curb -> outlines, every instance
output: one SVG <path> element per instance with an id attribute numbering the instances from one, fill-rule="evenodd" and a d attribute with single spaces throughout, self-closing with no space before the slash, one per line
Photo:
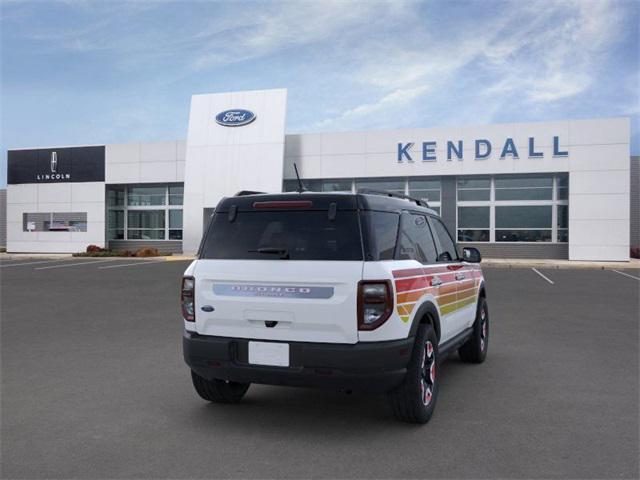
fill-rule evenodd
<path id="1" fill-rule="evenodd" d="M 559 269 L 577 270 L 575 269 L 592 270 L 631 269 L 640 269 L 640 262 L 636 261 L 627 263 L 587 263 L 580 262 L 574 263 L 567 261 L 567 263 L 562 263 L 552 262 L 548 263 L 534 262 L 495 262 L 490 259 L 483 259 L 480 265 L 484 267 L 513 269 L 522 268 L 528 268 L 555 269 Z"/>

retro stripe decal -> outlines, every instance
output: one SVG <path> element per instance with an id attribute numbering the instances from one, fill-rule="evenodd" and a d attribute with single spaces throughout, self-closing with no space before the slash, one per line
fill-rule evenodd
<path id="1" fill-rule="evenodd" d="M 451 264 L 450 265 L 396 270 L 392 272 L 395 284 L 397 312 L 403 322 L 407 323 L 414 308 L 421 297 L 427 294 L 433 295 L 436 299 L 442 315 L 448 315 L 477 301 L 477 289 L 482 278 L 480 267 L 475 265 Z M 460 281 L 455 278 L 458 273 L 466 273 L 466 278 Z"/>

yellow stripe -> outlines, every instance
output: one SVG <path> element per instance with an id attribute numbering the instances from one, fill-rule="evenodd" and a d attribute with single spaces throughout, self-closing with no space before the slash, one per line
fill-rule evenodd
<path id="1" fill-rule="evenodd" d="M 402 316 L 400 317 L 403 322 L 406 323 L 409 321 L 409 316 Z"/>
<path id="2" fill-rule="evenodd" d="M 473 303 L 476 301 L 476 295 L 473 295 L 457 301 L 446 305 L 441 307 L 441 314 L 445 315 L 449 314 L 463 307 Z"/>

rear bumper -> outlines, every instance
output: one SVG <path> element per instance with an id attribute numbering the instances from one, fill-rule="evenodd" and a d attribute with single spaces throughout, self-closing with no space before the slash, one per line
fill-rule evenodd
<path id="1" fill-rule="evenodd" d="M 384 392 L 392 389 L 404 380 L 413 345 L 414 337 L 392 341 L 349 344 L 340 344 L 289 342 L 290 354 L 290 367 L 274 367 L 248 364 L 248 339 L 208 336 L 185 331 L 183 337 L 184 359 L 191 369 L 203 378 L 275 385 L 320 387 Z"/>

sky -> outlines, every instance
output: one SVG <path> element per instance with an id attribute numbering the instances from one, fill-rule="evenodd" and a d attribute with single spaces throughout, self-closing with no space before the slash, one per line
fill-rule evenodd
<path id="1" fill-rule="evenodd" d="M 96 0 L 36 1 L 0 0 L 0 186 L 6 184 L 6 151 L 11 148 L 186 139 L 191 94 L 286 87 L 288 91 L 287 133 L 367 130 L 626 116 L 632 119 L 631 153 L 640 155 L 640 0 L 488 1 L 270 1 L 100 1 Z"/>

